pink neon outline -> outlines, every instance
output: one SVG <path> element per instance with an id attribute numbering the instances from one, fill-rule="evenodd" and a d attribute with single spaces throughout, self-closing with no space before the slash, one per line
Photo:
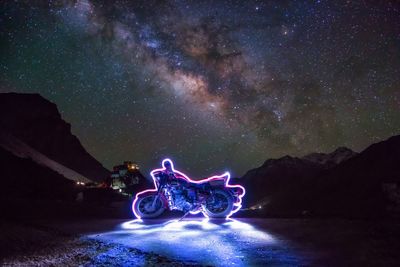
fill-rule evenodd
<path id="1" fill-rule="evenodd" d="M 170 163 L 172 171 L 176 174 L 178 174 L 177 178 L 184 179 L 192 183 L 198 184 L 210 181 L 211 180 L 215 180 L 223 178 L 225 182 L 225 187 L 230 188 L 238 188 L 242 189 L 242 194 L 238 196 L 239 201 L 233 204 L 237 208 L 233 208 L 232 210 L 226 218 L 228 218 L 238 211 L 242 207 L 241 202 L 242 204 L 242 199 L 246 192 L 245 188 L 240 185 L 230 185 L 229 182 L 231 177 L 229 172 L 223 173 L 225 174 L 212 176 L 207 178 L 195 181 L 191 179 L 185 174 L 179 171 L 175 170 L 174 165 L 171 159 L 167 158 L 162 161 L 163 168 L 154 169 L 150 173 L 153 180 L 154 189 L 148 189 L 140 192 L 136 194 L 135 198 L 132 204 L 132 210 L 136 218 L 141 219 L 141 218 L 136 212 L 134 208 L 135 204 L 137 201 L 139 195 L 149 192 L 157 192 L 158 190 L 156 180 L 154 173 L 161 171 L 166 171 L 165 164 L 167 161 Z M 201 212 L 208 219 L 208 215 L 204 211 L 201 210 L 189 213 L 193 214 L 197 214 Z"/>

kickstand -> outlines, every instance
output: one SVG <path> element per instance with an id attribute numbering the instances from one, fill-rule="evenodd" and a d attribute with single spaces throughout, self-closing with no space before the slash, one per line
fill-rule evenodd
<path id="1" fill-rule="evenodd" d="M 185 213 L 178 221 L 180 221 L 186 217 L 189 213 L 189 211 Z"/>

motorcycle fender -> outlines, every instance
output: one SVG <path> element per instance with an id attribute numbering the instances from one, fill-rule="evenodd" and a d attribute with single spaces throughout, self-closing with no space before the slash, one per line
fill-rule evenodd
<path id="1" fill-rule="evenodd" d="M 241 198 L 244 194 L 244 190 L 241 187 L 237 186 L 233 186 L 229 188 L 229 192 L 230 192 L 234 199 L 234 203 L 236 204 L 240 204 L 241 202 Z"/>
<path id="2" fill-rule="evenodd" d="M 153 195 L 157 194 L 157 191 L 144 191 L 144 192 L 137 194 L 136 197 L 137 198 Z M 164 195 L 162 194 L 159 195 L 159 196 L 162 202 L 164 207 L 167 209 L 169 208 L 168 201 Z"/>
<path id="3" fill-rule="evenodd" d="M 241 187 L 237 186 L 233 186 L 229 188 L 232 195 L 233 194 L 235 196 L 242 196 L 244 195 L 244 191 Z"/>

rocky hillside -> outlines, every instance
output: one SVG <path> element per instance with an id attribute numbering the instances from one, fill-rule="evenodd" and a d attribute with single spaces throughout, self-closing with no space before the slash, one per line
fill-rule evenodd
<path id="1" fill-rule="evenodd" d="M 55 104 L 50 102 L 38 94 L 1 93 L 0 96 L 0 128 L 6 133 L 11 135 L 39 152 L 54 161 L 71 169 L 93 181 L 103 181 L 109 175 L 109 171 L 87 152 L 76 136 L 71 133 L 71 125 L 63 120 Z"/>
<path id="2" fill-rule="evenodd" d="M 53 171 L 60 174 L 66 178 L 75 182 L 92 183 L 92 181 L 86 177 L 67 167 L 51 159 L 23 142 L 17 138 L 11 135 L 6 133 L 0 129 L 0 147 L 6 150 L 12 154 L 22 159 L 29 159 L 36 163 Z"/>
<path id="3" fill-rule="evenodd" d="M 387 140 L 374 144 L 370 146 L 358 155 L 340 164 L 328 171 L 323 172 L 317 179 L 312 190 L 309 190 L 308 201 L 313 212 L 321 214 L 327 214 L 332 213 L 340 215 L 343 214 L 381 215 L 390 212 L 400 213 L 400 135 L 391 137 Z"/>
<path id="4" fill-rule="evenodd" d="M 361 153 L 357 154 L 346 148 L 340 148 L 329 154 L 312 154 L 299 159 L 287 156 L 279 159 L 268 160 L 260 167 L 250 171 L 242 178 L 248 192 L 246 206 L 262 206 L 262 213 L 269 215 L 295 216 L 303 214 L 311 214 L 319 216 L 335 216 L 362 217 L 380 216 L 392 212 L 399 212 L 400 202 L 400 136 L 394 136 L 387 140 L 370 146 Z"/>
<path id="5" fill-rule="evenodd" d="M 287 156 L 277 159 L 270 159 L 264 162 L 264 164 L 258 168 L 249 171 L 242 177 L 241 182 L 253 193 L 246 195 L 246 204 L 249 206 L 259 204 L 260 200 L 263 202 L 268 202 L 280 195 L 285 195 L 285 192 L 297 192 L 302 186 L 311 182 L 313 178 L 319 174 L 324 170 L 331 168 L 357 154 L 348 148 L 340 148 L 330 153 L 313 153 L 301 158 Z"/>
<path id="6" fill-rule="evenodd" d="M 320 164 L 294 157 L 287 156 L 277 159 L 269 159 L 260 167 L 249 171 L 240 179 L 240 183 L 245 186 L 247 193 L 243 203 L 248 207 L 261 203 L 269 203 L 275 199 L 279 199 L 279 195 L 284 195 L 288 192 L 292 191 L 296 191 L 299 186 L 308 183 L 308 180 L 317 175 L 323 168 Z"/>

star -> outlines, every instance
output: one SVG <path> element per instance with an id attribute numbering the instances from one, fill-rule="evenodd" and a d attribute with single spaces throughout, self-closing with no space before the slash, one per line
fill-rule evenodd
<path id="1" fill-rule="evenodd" d="M 194 176 L 208 176 L 207 171 L 225 170 L 227 164 L 235 176 L 239 176 L 248 170 L 261 164 L 267 159 L 287 155 L 300 156 L 315 151 L 330 152 L 331 148 L 348 144 L 356 151 L 378 139 L 399 133 L 399 53 L 395 42 L 400 37 L 398 6 L 391 1 L 382 1 L 373 5 L 367 5 L 360 0 L 343 3 L 336 1 L 273 1 L 246 3 L 234 1 L 194 1 L 189 4 L 180 2 L 117 1 L 106 5 L 90 0 L 55 2 L 45 6 L 35 3 L 27 4 L 13 1 L 6 4 L 2 10 L 1 83 L 0 91 L 37 92 L 56 104 L 65 120 L 71 123 L 73 132 L 96 158 L 109 168 L 126 160 L 138 161 L 145 172 L 164 157 L 172 157 L 192 171 Z"/>

